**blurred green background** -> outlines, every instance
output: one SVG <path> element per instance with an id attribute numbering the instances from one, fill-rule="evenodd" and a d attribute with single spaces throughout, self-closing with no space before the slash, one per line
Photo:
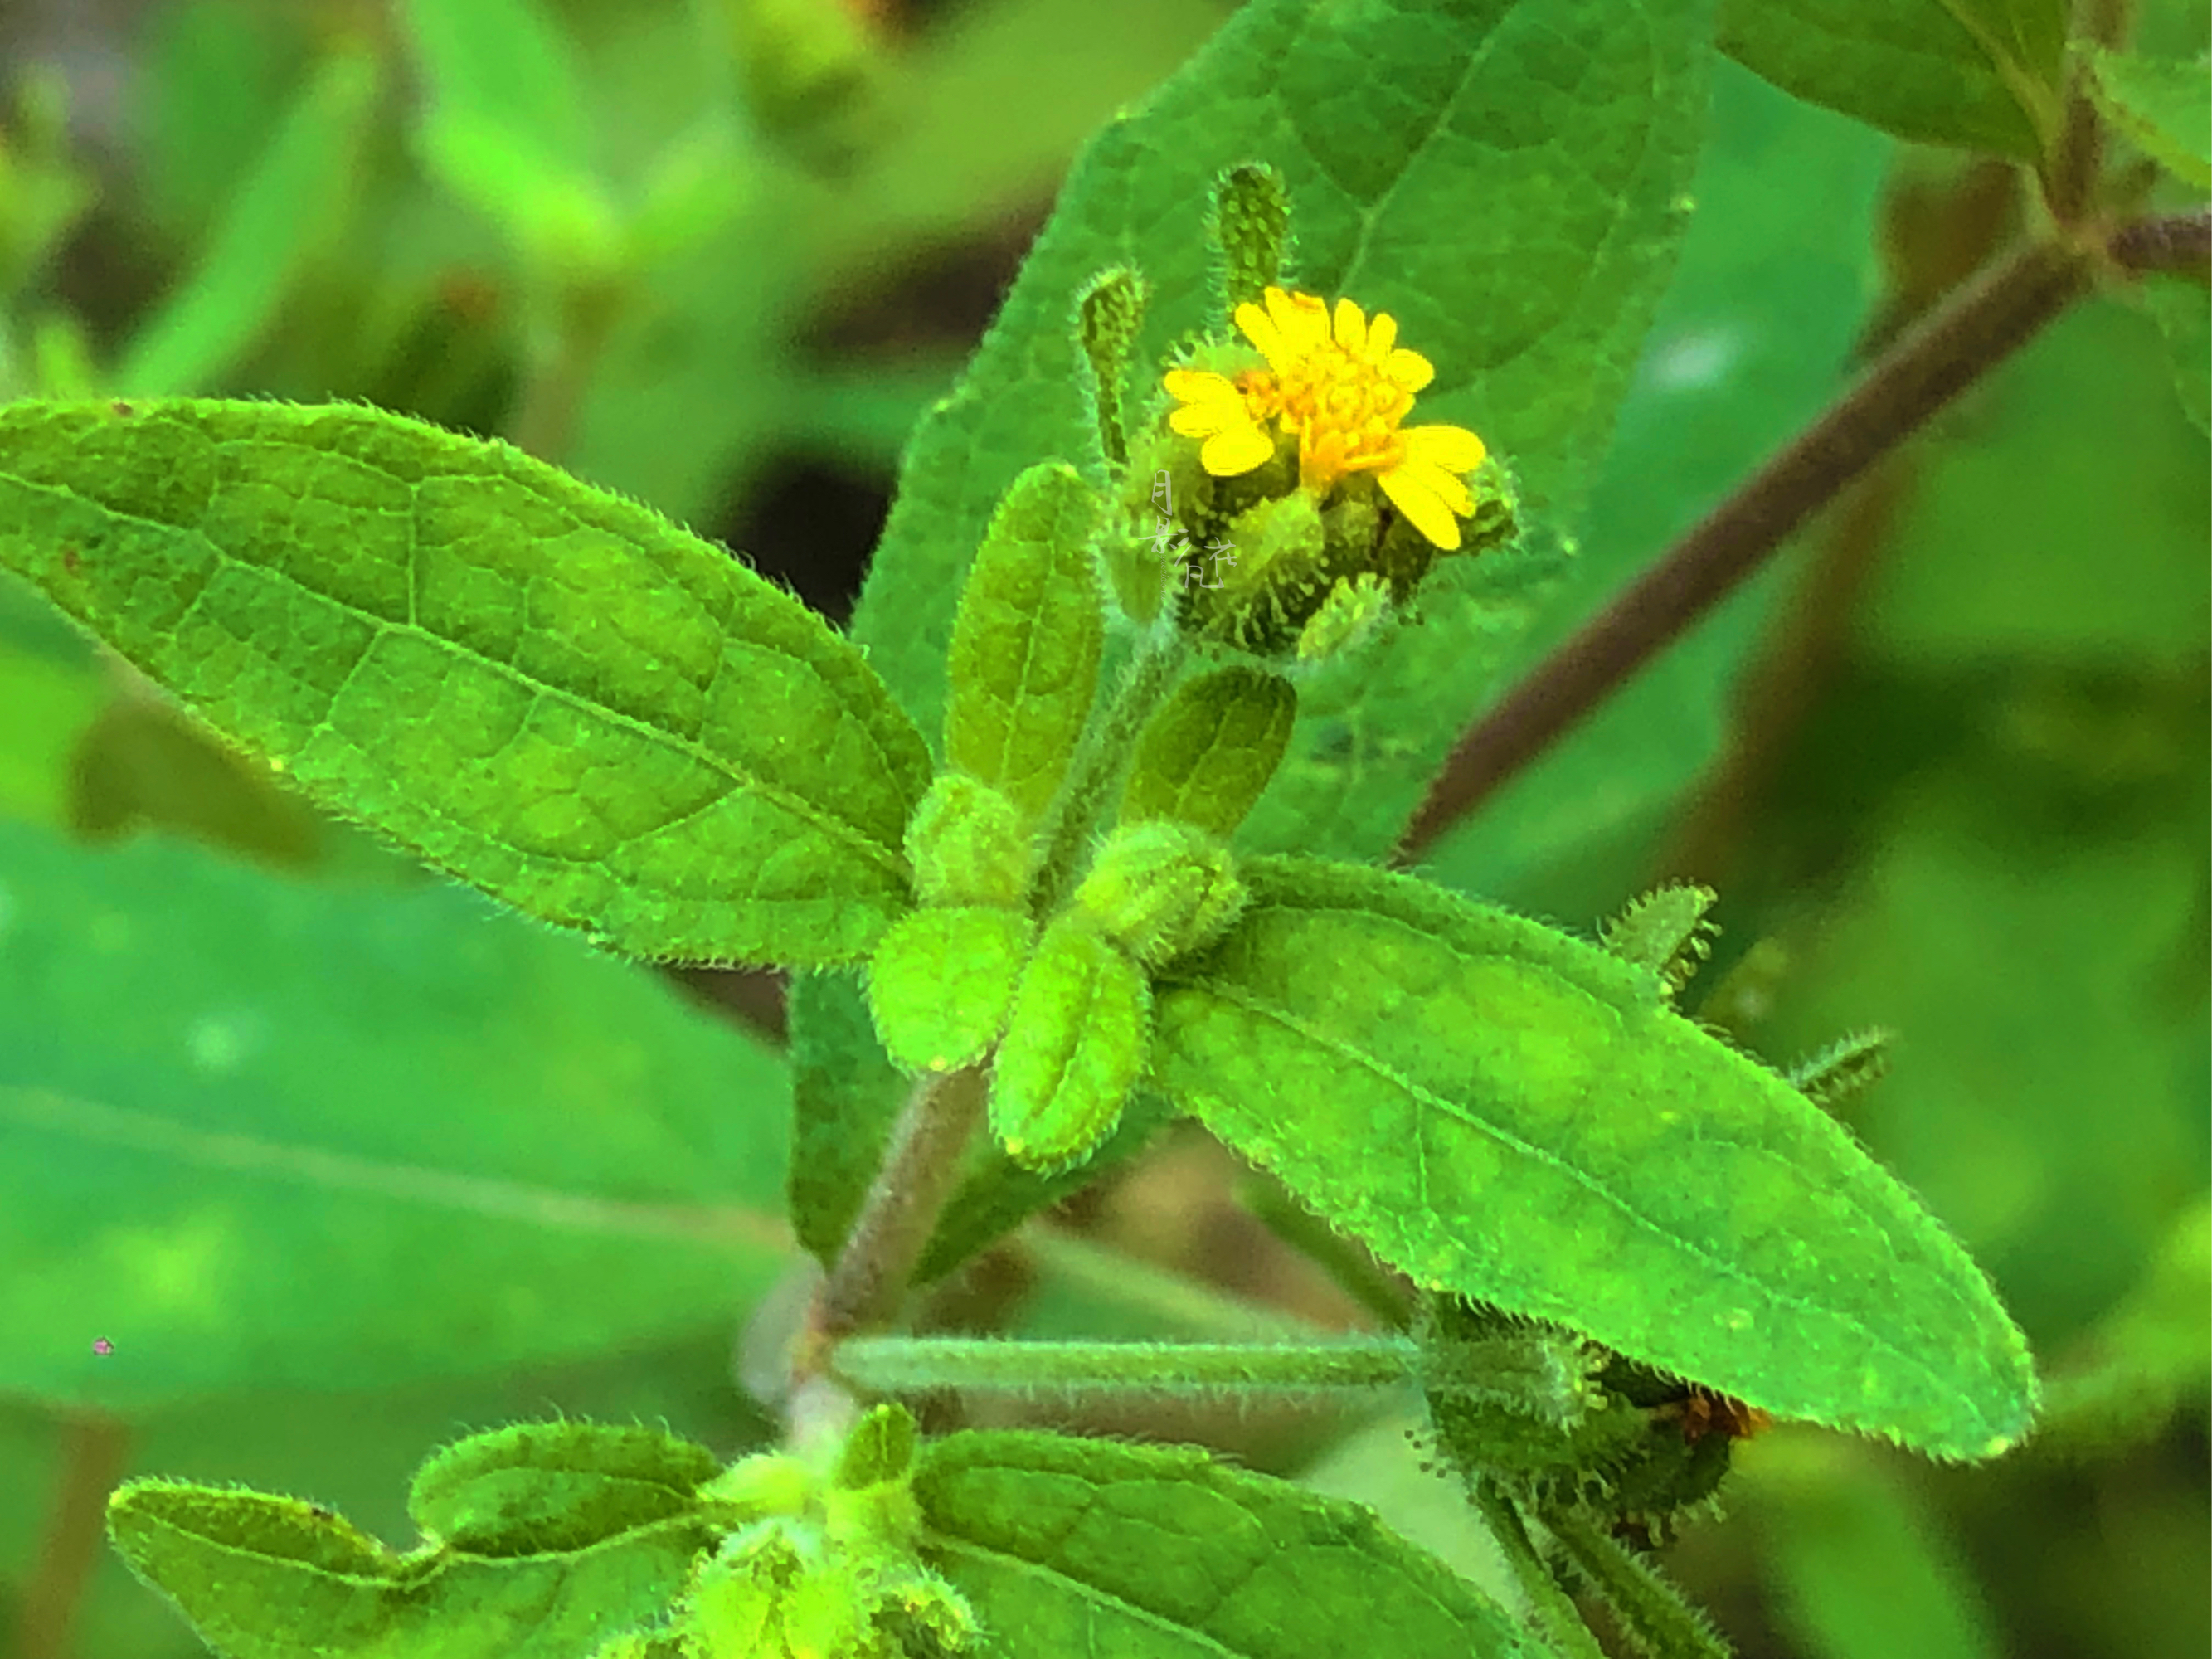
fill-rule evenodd
<path id="1" fill-rule="evenodd" d="M 1430 876 L 1579 927 L 1666 877 L 1718 884 L 1723 927 L 1703 1013 L 1781 1060 L 1870 1025 L 1899 1032 L 1893 1075 L 1848 1108 L 1850 1123 L 1990 1268 L 2046 1367 L 2053 1409 L 2041 1437 L 1994 1468 L 1945 1470 L 1839 1437 L 1783 1429 L 1747 1444 L 1728 1522 L 1692 1530 L 1673 1563 L 1747 1656 L 2195 1659 L 2212 1646 L 2208 1506 L 2208 449 L 2174 380 L 2174 319 L 2202 328 L 2203 291 L 2178 288 L 2090 300 L 1957 404 L 1591 721 L 1431 851 Z M 179 1621 L 87 1540 L 84 1507 L 126 1471 L 246 1483 L 329 1503 L 403 1545 L 405 1474 L 441 1441 L 515 1416 L 657 1417 L 732 1454 L 767 1431 L 735 1379 L 744 1321 L 790 1293 L 776 985 L 764 975 L 635 969 L 503 915 L 297 803 L 264 770 L 216 748 L 16 586 L 0 586 L 0 1656 L 82 1656 L 164 1659 L 199 1650 Z M 361 399 L 520 443 L 733 545 L 834 617 L 849 610 L 908 428 L 975 343 L 1084 134 L 1170 71 L 1233 7 L 1225 0 L 1125 0 L 1108 24 L 1086 0 L 18 0 L 0 12 L 0 396 L 198 393 Z M 1858 362 L 2033 219 L 2011 171 L 1897 143 L 1722 65 L 1692 230 L 1567 576 L 1525 647 L 1533 660 L 1823 404 Z M 946 1322 L 1097 1334 L 1144 1317 L 1356 1319 L 1356 1310 L 1254 1220 L 1228 1159 L 1180 1129 L 1135 1169 L 971 1270 L 939 1310 Z M 1197 1417 L 1163 1425 L 1368 1500 L 1478 1574 L 1486 1565 L 1447 1487 L 1420 1475 L 1397 1428 Z M 2197 7 L 2146 6 L 2142 45 L 2179 56 L 2205 44 Z M 1103 1246 L 1232 1296 L 1098 1269 Z"/>

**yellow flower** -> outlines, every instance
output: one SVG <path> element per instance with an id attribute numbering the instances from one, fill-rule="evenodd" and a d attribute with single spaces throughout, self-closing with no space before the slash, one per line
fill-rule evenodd
<path id="1" fill-rule="evenodd" d="M 1462 544 L 1458 520 L 1473 513 L 1473 497 L 1462 478 L 1483 461 L 1486 448 L 1474 433 L 1451 425 L 1403 426 L 1416 396 L 1434 376 L 1428 360 L 1396 344 L 1396 323 L 1387 313 L 1369 319 L 1350 299 L 1339 299 L 1333 313 L 1318 296 L 1270 287 L 1261 305 L 1238 306 L 1234 321 L 1267 363 L 1231 378 L 1214 372 L 1179 368 L 1167 372 L 1164 386 L 1180 404 L 1169 416 L 1174 432 L 1203 440 L 1200 463 L 1214 477 L 1233 477 L 1257 469 L 1276 453 L 1269 422 L 1297 441 L 1301 485 L 1318 496 L 1348 475 L 1371 471 L 1392 504 L 1434 545 L 1449 551 Z"/>

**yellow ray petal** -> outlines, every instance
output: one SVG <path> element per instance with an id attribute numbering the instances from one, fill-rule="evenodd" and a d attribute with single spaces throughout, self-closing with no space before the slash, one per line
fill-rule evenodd
<path id="1" fill-rule="evenodd" d="M 1395 317 L 1386 313 L 1378 313 L 1369 321 L 1366 340 L 1366 355 L 1370 362 L 1380 363 L 1386 362 L 1391 355 L 1396 339 L 1397 325 Z"/>
<path id="2" fill-rule="evenodd" d="M 1356 355 L 1364 354 L 1368 336 L 1366 319 L 1360 307 L 1349 298 L 1340 297 L 1337 301 L 1334 315 L 1334 336 L 1337 344 Z"/>
<path id="3" fill-rule="evenodd" d="M 1165 389 L 1183 404 L 1194 404 L 1239 400 L 1241 396 L 1234 384 L 1224 375 L 1209 371 L 1178 368 L 1169 370 L 1163 378 Z"/>
<path id="4" fill-rule="evenodd" d="M 1330 340 L 1330 324 L 1328 307 L 1318 296 L 1304 293 L 1288 293 L 1279 288 L 1268 288 L 1264 295 L 1269 314 L 1287 345 L 1302 357 Z"/>
<path id="5" fill-rule="evenodd" d="M 1382 364 L 1384 373 L 1410 392 L 1419 392 L 1432 380 L 1435 372 L 1431 362 L 1419 354 L 1401 348 L 1392 350 Z"/>
<path id="6" fill-rule="evenodd" d="M 1224 428 L 1208 438 L 1200 451 L 1200 463 L 1210 475 L 1222 477 L 1235 477 L 1252 471 L 1271 459 L 1274 452 L 1274 443 L 1261 428 L 1249 422 Z"/>
<path id="7" fill-rule="evenodd" d="M 1284 337 L 1272 318 L 1260 306 L 1248 302 L 1238 306 L 1232 315 L 1236 325 L 1277 374 L 1284 374 L 1298 355 Z"/>
<path id="8" fill-rule="evenodd" d="M 1393 504 L 1431 544 L 1446 551 L 1456 550 L 1461 544 L 1459 524 L 1442 498 L 1428 488 L 1419 476 L 1402 467 L 1382 474 L 1380 480 L 1382 489 Z"/>
<path id="9" fill-rule="evenodd" d="M 1464 428 L 1446 423 L 1403 428 L 1401 434 L 1409 461 L 1436 466 L 1454 473 L 1467 473 L 1480 465 L 1487 452 L 1478 435 Z"/>

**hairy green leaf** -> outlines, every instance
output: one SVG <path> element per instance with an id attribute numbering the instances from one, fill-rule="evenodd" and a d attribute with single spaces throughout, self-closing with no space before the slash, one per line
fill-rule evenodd
<path id="1" fill-rule="evenodd" d="M 1304 860 L 1248 863 L 1252 905 L 1218 948 L 1162 988 L 1155 1020 L 1154 1082 L 1237 1149 L 1275 1170 L 1304 1200 L 1425 1285 L 1579 1329 L 1620 1352 L 1778 1413 L 1890 1437 L 1943 1456 L 1992 1456 L 2019 1439 L 2033 1412 L 2036 1387 L 2024 1341 L 1980 1272 L 1918 1203 L 1786 1080 L 1713 1038 L 1667 1006 L 1659 977 L 1565 934 L 1407 878 Z"/>
<path id="2" fill-rule="evenodd" d="M 1262 793 L 1287 749 L 1297 715 L 1297 698 L 1291 682 L 1279 675 L 1248 666 L 1231 666 L 1184 682 L 1146 725 L 1137 744 L 1119 816 L 1123 823 L 1166 817 L 1228 837 L 1235 832 Z"/>
<path id="3" fill-rule="evenodd" d="M 319 799 L 368 821 L 436 864 L 546 921 L 584 927 L 638 956 L 819 963 L 859 957 L 908 902 L 902 830 L 927 779 L 925 747 L 859 653 L 789 595 L 641 506 L 603 494 L 511 449 L 366 409 L 212 402 L 12 406 L 0 410 L 0 562 L 26 574 L 67 611 L 228 736 L 285 769 Z"/>
<path id="4" fill-rule="evenodd" d="M 296 1659 L 307 1652 L 330 1659 L 587 1659 L 610 1634 L 657 1620 L 681 1591 L 694 1558 L 714 1541 L 711 1528 L 690 1519 L 634 1530 L 588 1548 L 500 1560 L 444 1553 L 395 1559 L 332 1515 L 293 1498 L 141 1481 L 122 1488 L 109 1503 L 110 1535 L 134 1572 L 174 1602 L 201 1638 L 224 1659 Z"/>
<path id="5" fill-rule="evenodd" d="M 1034 826 L 1060 787 L 1096 698 L 1105 621 L 1091 545 L 1103 507 L 1072 466 L 1042 463 L 1018 477 L 997 510 L 967 577 L 953 630 L 945 738 L 948 764 L 998 789 Z"/>
<path id="6" fill-rule="evenodd" d="M 2089 88 L 2101 112 L 2125 137 L 2184 182 L 2200 190 L 2212 187 L 2212 59 L 2179 61 L 2091 48 L 2086 52 Z"/>
<path id="7" fill-rule="evenodd" d="M 584 1548 L 632 1529 L 684 1516 L 694 1508 L 696 1490 L 719 1471 L 720 1462 L 706 1449 L 647 1426 L 556 1422 L 518 1424 L 470 1437 L 435 1453 L 418 1471 L 409 1495 L 409 1515 L 424 1535 L 460 1553 L 494 1557 L 520 1557 Z"/>
<path id="8" fill-rule="evenodd" d="M 272 320 L 302 262 L 356 196 L 356 161 L 374 106 L 378 76 L 374 58 L 342 52 L 321 66 L 248 174 L 238 181 L 198 266 L 181 289 L 134 337 L 115 376 L 117 389 L 133 395 L 154 396 L 203 391 L 215 385 Z"/>
<path id="9" fill-rule="evenodd" d="M 1911 140 L 1984 150 L 2027 160 L 2039 158 L 2057 133 L 2069 6 L 2065 0 L 1721 0 L 1718 44 L 1724 52 L 1786 91 Z"/>
<path id="10" fill-rule="evenodd" d="M 925 1449 L 915 1487 L 925 1516 L 924 1555 L 971 1601 L 986 1628 L 1008 1633 L 1014 1654 L 1109 1654 L 1128 1659 L 1440 1659 L 1443 1655 L 1503 1659 L 1534 1653 L 1502 1609 L 1431 1556 L 1385 1528 L 1368 1509 L 1218 1463 L 1197 1449 L 1129 1445 L 1028 1432 L 971 1431 L 934 1442 Z"/>
<path id="11" fill-rule="evenodd" d="M 1007 1154 L 1024 1167 L 1052 1171 L 1081 1161 L 1111 1136 L 1144 1066 L 1149 1003 L 1148 984 L 1134 962 L 1087 921 L 1071 913 L 1056 919 L 1045 931 L 1021 975 L 1007 1030 L 993 1064 L 988 1106 L 991 1131 Z"/>
<path id="12" fill-rule="evenodd" d="M 959 387 L 925 418 L 908 452 L 898 496 L 854 621 L 855 635 L 926 728 L 946 699 L 945 640 L 960 571 L 1005 486 L 1037 459 L 1092 458 L 1097 440 L 1073 314 L 1080 292 L 1102 268 L 1135 269 L 1151 290 L 1126 408 L 1135 422 L 1166 401 L 1146 366 L 1189 331 L 1224 327 L 1206 209 L 1223 172 L 1256 161 L 1274 167 L 1287 193 L 1297 283 L 1397 316 L 1403 343 L 1432 358 L 1438 373 L 1416 416 L 1468 425 L 1515 465 L 1534 512 L 1554 526 L 1572 515 L 1672 259 L 1704 94 L 1709 10 L 1701 0 L 1655 0 L 1625 29 L 1611 9 L 1576 0 L 1382 0 L 1357 7 L 1264 0 L 1242 9 L 1178 75 L 1101 133 L 1078 163 L 993 330 Z M 1421 594 L 1425 623 L 1315 673 L 1288 759 L 1249 831 L 1255 844 L 1359 855 L 1384 850 L 1524 616 L 1530 586 L 1553 568 L 1547 556 L 1446 561 Z"/>
<path id="13" fill-rule="evenodd" d="M 327 890 L 222 862 L 196 848 L 151 839 L 94 853 L 27 826 L 0 823 L 0 1261 L 1 1391 L 130 1416 L 240 1389 L 378 1388 L 597 1355 L 712 1325 L 774 1281 L 788 1257 L 775 1203 L 785 1156 L 785 1081 L 771 1057 L 639 973 L 446 884 Z"/>
<path id="14" fill-rule="evenodd" d="M 869 999 L 875 1027 L 889 1052 L 904 1072 L 951 1071 L 980 1060 L 1005 1028 L 1017 984 L 1036 933 L 1034 921 L 1024 912 L 974 906 L 917 910 L 896 924 L 869 963 Z"/>

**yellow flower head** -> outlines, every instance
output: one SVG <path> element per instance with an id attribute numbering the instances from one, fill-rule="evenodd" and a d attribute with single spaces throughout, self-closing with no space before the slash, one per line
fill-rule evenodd
<path id="1" fill-rule="evenodd" d="M 1239 305 L 1234 321 L 1267 364 L 1231 377 L 1208 371 L 1177 368 L 1165 374 L 1165 387 L 1180 404 L 1169 416 L 1172 430 L 1203 441 L 1200 462 L 1212 477 L 1237 477 L 1262 465 L 1277 452 L 1269 424 L 1297 440 L 1301 486 L 1319 496 L 1350 474 L 1372 473 L 1393 505 L 1433 545 L 1449 551 L 1462 545 L 1459 520 L 1473 513 L 1473 497 L 1462 477 L 1483 462 L 1486 448 L 1475 434 L 1454 425 L 1403 426 L 1416 395 L 1434 376 L 1431 363 L 1417 353 L 1395 346 L 1396 323 L 1387 313 L 1370 320 L 1350 299 L 1338 299 L 1333 315 L 1321 297 L 1267 287 L 1261 305 Z"/>

